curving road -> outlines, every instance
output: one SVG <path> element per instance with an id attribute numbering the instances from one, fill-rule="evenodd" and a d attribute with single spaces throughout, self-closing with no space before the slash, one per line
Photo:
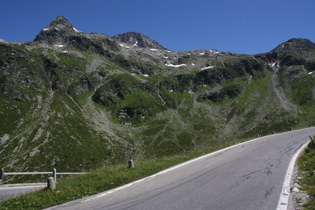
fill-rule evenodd
<path id="1" fill-rule="evenodd" d="M 298 149 L 309 140 L 309 136 L 315 134 L 315 127 L 311 128 L 294 131 L 263 137 L 244 143 L 233 146 L 201 157 L 166 170 L 154 175 L 119 188 L 112 190 L 93 196 L 50 208 L 51 209 L 153 209 L 238 209 L 276 209 L 279 199 L 288 166 L 291 159 Z"/>

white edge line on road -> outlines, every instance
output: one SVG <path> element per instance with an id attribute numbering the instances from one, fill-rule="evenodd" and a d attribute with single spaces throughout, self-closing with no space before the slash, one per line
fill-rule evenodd
<path id="1" fill-rule="evenodd" d="M 288 209 L 289 199 L 291 188 L 290 190 L 291 184 L 291 180 L 296 162 L 302 151 L 304 151 L 310 142 L 311 141 L 308 141 L 300 147 L 298 151 L 295 153 L 290 162 L 286 173 L 280 196 L 277 207 L 277 210 L 286 210 Z"/>
<path id="2" fill-rule="evenodd" d="M 228 150 L 233 148 L 239 146 L 260 140 L 267 137 L 279 135 L 280 133 L 278 134 L 274 134 L 257 138 L 247 141 L 236 144 L 213 152 L 193 159 L 161 171 L 157 173 L 147 177 L 141 179 L 122 186 L 94 195 L 90 196 L 80 199 L 72 201 L 70 201 L 66 203 L 51 207 L 47 208 L 47 210 L 59 209 L 65 207 L 67 207 L 78 204 L 83 203 L 89 202 L 89 201 L 103 197 L 118 191 L 124 189 L 133 185 L 141 182 L 147 179 L 153 178 L 160 175 L 171 171 L 181 167 L 189 164 L 207 157 L 209 157 Z"/>

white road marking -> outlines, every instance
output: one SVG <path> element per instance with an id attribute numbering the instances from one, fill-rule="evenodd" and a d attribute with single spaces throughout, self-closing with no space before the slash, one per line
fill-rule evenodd
<path id="1" fill-rule="evenodd" d="M 286 210 L 288 209 L 289 199 L 290 194 L 291 180 L 295 164 L 302 151 L 304 151 L 310 142 L 309 140 L 308 142 L 301 146 L 299 150 L 295 153 L 291 160 L 286 173 L 282 189 L 278 203 L 277 208 L 277 210 Z"/>

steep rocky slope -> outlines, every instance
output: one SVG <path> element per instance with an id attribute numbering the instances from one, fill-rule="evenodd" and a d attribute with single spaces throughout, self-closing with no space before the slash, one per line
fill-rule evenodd
<path id="1" fill-rule="evenodd" d="M 39 32 L 33 42 L 19 43 L 0 42 L 0 161 L 0 167 L 7 170 L 38 171 L 50 170 L 54 167 L 61 171 L 84 171 L 93 170 L 105 165 L 118 163 L 131 158 L 136 160 L 158 156 L 177 154 L 201 147 L 210 147 L 234 139 L 242 139 L 254 136 L 283 131 L 297 127 L 314 125 L 315 121 L 314 107 L 315 69 L 315 44 L 306 39 L 293 39 L 280 45 L 270 52 L 256 55 L 240 55 L 230 52 L 220 52 L 216 50 L 170 51 L 141 34 L 129 33 L 112 37 L 95 33 L 89 34 L 77 30 L 63 17 L 57 17 L 53 22 Z M 146 38 L 142 46 L 139 37 Z"/>
<path id="2" fill-rule="evenodd" d="M 164 47 L 155 41 L 144 35 L 140 33 L 132 32 L 126 32 L 128 33 L 119 34 L 114 36 L 113 39 L 119 42 L 121 42 L 129 44 L 134 46 L 138 46 L 144 48 L 158 49 L 163 50 L 167 50 Z M 123 45 L 122 43 L 121 45 Z"/>

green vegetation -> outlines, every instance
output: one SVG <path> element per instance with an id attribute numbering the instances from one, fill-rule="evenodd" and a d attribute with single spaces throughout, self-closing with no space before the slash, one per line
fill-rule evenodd
<path id="1" fill-rule="evenodd" d="M 6 96 L 2 93 L 0 93 L 0 102 L 1 100 L 0 107 L 1 110 L 0 115 L 0 123 L 1 125 L 5 125 L 7 126 L 3 126 L 0 130 L 0 136 L 2 136 L 9 133 L 13 133 L 13 132 L 16 128 L 18 123 L 29 110 L 31 106 L 31 103 L 27 102 L 21 102 L 17 101 L 11 102 L 11 100 Z"/>
<path id="2" fill-rule="evenodd" d="M 307 193 L 310 197 L 309 196 L 309 201 L 303 206 L 307 209 L 314 209 L 315 207 L 315 144 L 311 143 L 305 151 L 305 153 L 299 158 L 298 163 L 299 176 L 304 178 L 302 178 L 299 182 L 300 183 L 302 187 L 301 189 L 307 192 Z M 315 139 L 315 135 L 313 138 Z"/>
<path id="3" fill-rule="evenodd" d="M 290 97 L 294 104 L 298 105 L 302 112 L 300 118 L 305 120 L 301 121 L 302 126 L 309 126 L 314 125 L 315 121 L 315 115 L 314 111 L 315 103 L 315 75 L 313 74 L 310 75 L 305 72 L 304 66 L 298 65 L 288 67 L 286 66 L 281 68 L 280 73 L 280 83 L 283 88 Z"/>

